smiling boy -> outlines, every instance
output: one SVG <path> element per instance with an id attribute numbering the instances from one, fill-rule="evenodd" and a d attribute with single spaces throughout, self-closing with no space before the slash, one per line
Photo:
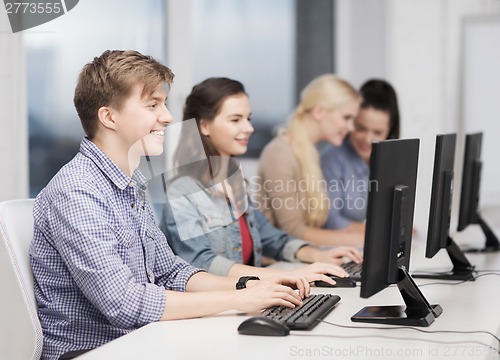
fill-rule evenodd
<path id="1" fill-rule="evenodd" d="M 274 305 L 292 306 L 301 304 L 301 298 L 309 293 L 309 286 L 305 278 L 283 276 L 263 281 L 252 281 L 247 289 L 235 291 L 235 280 L 209 274 L 192 266 L 173 254 L 163 234 L 156 225 L 153 213 L 145 194 L 147 183 L 137 167 L 142 155 L 160 155 L 163 150 L 164 127 L 173 120 L 165 104 L 167 94 L 165 88 L 174 79 L 171 70 L 150 57 L 134 51 L 106 51 L 83 68 L 75 91 L 74 102 L 86 136 L 81 143 L 79 153 L 60 170 L 36 198 L 34 208 L 34 237 L 30 250 L 30 258 L 35 281 L 35 291 L 44 338 L 42 359 L 71 358 L 154 321 L 204 316 L 231 309 L 250 312 Z M 300 289 L 298 295 L 290 286 Z"/>

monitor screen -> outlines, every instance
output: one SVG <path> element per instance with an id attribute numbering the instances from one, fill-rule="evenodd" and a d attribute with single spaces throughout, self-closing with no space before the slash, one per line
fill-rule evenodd
<path id="1" fill-rule="evenodd" d="M 365 298 L 370 297 L 390 284 L 397 283 L 397 270 L 399 266 L 409 267 L 415 196 L 419 149 L 419 139 L 410 139 L 408 140 L 390 140 L 373 143 L 370 164 L 370 191 L 368 197 L 368 202 L 361 288 L 361 297 Z M 398 197 L 402 198 L 400 203 L 393 206 Z M 398 214 L 397 206 L 402 207 Z"/>
<path id="2" fill-rule="evenodd" d="M 429 214 L 429 220 L 426 251 L 426 257 L 431 258 L 442 248 L 446 248 L 449 231 L 453 188 L 454 162 L 456 138 L 456 134 L 448 134 L 444 135 L 436 135 L 436 141 L 433 176 L 431 192 L 431 198 Z"/>
<path id="3" fill-rule="evenodd" d="M 419 326 L 428 326 L 443 311 L 439 305 L 430 305 L 420 291 L 407 271 L 409 266 L 417 174 L 419 147 L 419 139 L 399 139 L 373 143 L 370 161 L 370 191 L 368 197 L 367 215 L 361 287 L 361 297 L 368 298 L 392 284 L 397 284 L 406 306 L 367 306 L 351 317 L 352 321 Z"/>
<path id="4" fill-rule="evenodd" d="M 486 237 L 485 248 L 473 249 L 469 249 L 465 252 L 489 252 L 500 251 L 500 243 L 498 239 L 491 229 L 482 217 L 479 211 L 479 199 L 482 164 L 481 157 L 481 152 L 483 133 L 466 134 L 465 148 L 463 166 L 460 206 L 457 231 L 461 231 L 473 224 L 479 224 Z"/>
<path id="5" fill-rule="evenodd" d="M 481 159 L 482 133 L 466 134 L 466 139 L 464 156 L 460 205 L 458 228 L 458 231 L 462 231 L 469 225 L 478 223 L 477 215 L 478 211 L 479 196 L 480 178 L 482 164 Z"/>
<path id="6" fill-rule="evenodd" d="M 453 187 L 454 165 L 456 134 L 436 135 L 436 140 L 434 166 L 429 215 L 429 220 L 426 250 L 426 257 L 431 258 L 435 256 L 440 249 L 446 249 L 453 264 L 452 272 L 414 273 L 411 275 L 415 278 L 429 278 L 451 280 L 469 280 L 474 279 L 474 268 L 469 262 L 461 250 L 449 235 Z"/>

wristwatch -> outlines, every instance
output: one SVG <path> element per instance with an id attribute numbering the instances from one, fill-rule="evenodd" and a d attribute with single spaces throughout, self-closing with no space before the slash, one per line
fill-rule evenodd
<path id="1" fill-rule="evenodd" d="M 246 285 L 249 280 L 260 280 L 260 278 L 255 276 L 243 276 L 242 278 L 241 276 L 236 284 L 236 288 L 237 290 L 246 288 Z"/>

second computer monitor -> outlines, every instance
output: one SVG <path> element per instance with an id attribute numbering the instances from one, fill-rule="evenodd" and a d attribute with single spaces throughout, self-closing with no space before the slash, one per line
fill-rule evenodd
<path id="1" fill-rule="evenodd" d="M 454 163 L 456 139 L 456 134 L 436 135 L 436 142 L 432 185 L 426 251 L 426 258 L 433 258 L 440 249 L 446 249 L 449 256 L 453 264 L 452 272 L 412 273 L 413 278 L 434 278 L 450 280 L 470 280 L 474 278 L 474 268 L 469 262 L 461 250 L 449 235 L 451 209 L 453 189 L 454 167 Z"/>
<path id="2" fill-rule="evenodd" d="M 431 258 L 442 248 L 446 248 L 450 224 L 454 173 L 454 162 L 456 138 L 456 134 L 436 135 L 436 142 L 434 163 L 433 180 L 431 191 L 431 198 L 429 214 L 429 221 L 426 251 L 426 257 Z"/>

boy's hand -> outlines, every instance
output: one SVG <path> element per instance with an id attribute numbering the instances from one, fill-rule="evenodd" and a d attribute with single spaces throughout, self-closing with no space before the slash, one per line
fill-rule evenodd
<path id="1" fill-rule="evenodd" d="M 308 281 L 304 276 L 297 276 L 285 274 L 258 281 L 249 281 L 247 289 L 236 290 L 234 294 L 235 300 L 235 306 L 237 310 L 247 312 L 255 312 L 273 306 L 280 306 L 293 307 L 302 305 L 302 298 L 309 296 L 310 288 Z"/>

